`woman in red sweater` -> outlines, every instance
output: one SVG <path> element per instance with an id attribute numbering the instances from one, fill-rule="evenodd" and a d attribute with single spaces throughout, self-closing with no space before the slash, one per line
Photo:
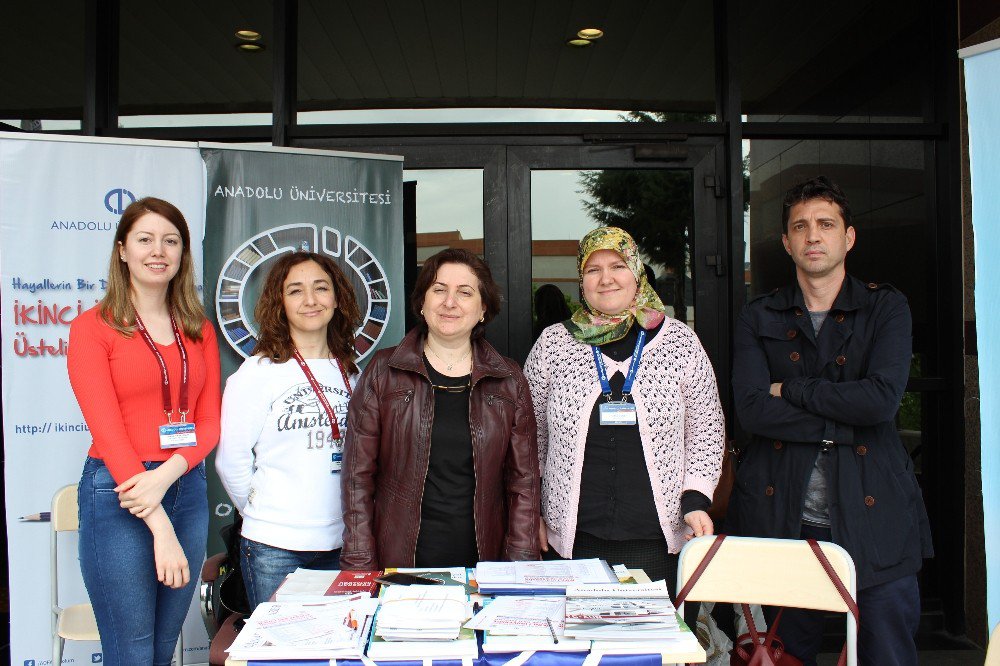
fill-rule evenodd
<path id="1" fill-rule="evenodd" d="M 194 284 L 189 228 L 181 212 L 169 202 L 150 197 L 132 203 L 124 212 L 118 226 L 111 255 L 107 292 L 100 304 L 79 316 L 71 325 L 68 367 L 71 384 L 91 433 L 92 443 L 79 486 L 81 567 L 100 630 L 105 666 L 169 665 L 196 583 L 190 572 L 201 566 L 206 546 L 208 515 L 204 458 L 218 442 L 220 423 L 220 363 L 214 328 L 205 318 Z"/>

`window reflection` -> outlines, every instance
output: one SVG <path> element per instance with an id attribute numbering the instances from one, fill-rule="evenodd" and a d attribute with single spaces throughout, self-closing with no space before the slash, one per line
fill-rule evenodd
<path id="1" fill-rule="evenodd" d="M 483 257 L 483 169 L 426 169 L 422 170 L 404 170 L 403 181 L 416 181 L 416 252 L 417 265 L 421 266 L 426 259 L 439 251 L 450 247 L 467 249 Z"/>

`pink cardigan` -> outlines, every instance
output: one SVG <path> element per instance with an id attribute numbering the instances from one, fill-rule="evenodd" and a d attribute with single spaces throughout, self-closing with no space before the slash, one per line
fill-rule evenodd
<path id="1" fill-rule="evenodd" d="M 645 345 L 632 393 L 638 416 L 640 434 L 661 528 L 672 554 L 681 550 L 687 528 L 680 513 L 681 492 L 694 489 L 711 498 L 719 478 L 725 437 L 724 422 L 713 368 L 695 333 L 684 324 L 668 317 L 657 335 Z M 601 391 L 590 346 L 576 341 L 561 323 L 546 328 L 527 357 L 524 369 L 530 388 L 536 417 L 542 488 L 542 515 L 548 530 L 549 543 L 563 556 L 571 557 L 575 533 L 586 438 L 593 406 Z M 609 377 L 619 370 L 625 375 L 629 361 L 618 363 L 604 356 Z"/>

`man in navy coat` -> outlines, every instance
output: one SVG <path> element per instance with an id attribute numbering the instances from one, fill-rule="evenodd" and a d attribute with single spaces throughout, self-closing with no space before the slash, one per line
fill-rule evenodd
<path id="1" fill-rule="evenodd" d="M 933 556 L 927 517 L 911 460 L 901 442 L 894 421 L 909 374 L 911 355 L 911 317 L 905 297 L 888 284 L 864 283 L 846 274 L 845 259 L 856 240 L 849 204 L 839 187 L 823 176 L 792 187 L 783 200 L 782 241 L 796 268 L 796 282 L 750 301 L 741 314 L 735 330 L 733 387 L 739 423 L 752 437 L 740 456 L 730 510 L 730 532 L 750 536 L 815 539 L 836 542 L 849 552 L 857 566 L 860 615 L 859 655 L 861 663 L 885 666 L 918 664 L 914 638 L 921 615 L 917 575 L 924 558 Z M 786 610 L 777 629 L 788 652 L 813 665 L 822 640 L 823 614 L 815 611 Z"/>

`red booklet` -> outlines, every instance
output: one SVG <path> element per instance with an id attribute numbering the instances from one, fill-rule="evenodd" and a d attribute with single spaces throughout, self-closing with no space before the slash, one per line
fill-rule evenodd
<path id="1" fill-rule="evenodd" d="M 371 595 L 378 585 L 374 580 L 382 571 L 335 571 L 298 569 L 287 577 L 272 597 L 275 602 L 294 602 L 319 603 L 326 597 L 362 593 Z"/>
<path id="2" fill-rule="evenodd" d="M 326 596 L 333 595 L 342 595 L 362 592 L 373 594 L 376 590 L 379 584 L 375 582 L 375 578 L 381 575 L 383 571 L 341 571 L 326 592 Z"/>

